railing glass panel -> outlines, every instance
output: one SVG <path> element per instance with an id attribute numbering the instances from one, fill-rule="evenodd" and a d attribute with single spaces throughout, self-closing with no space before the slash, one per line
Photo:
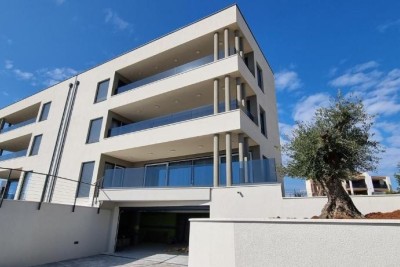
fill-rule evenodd
<path id="1" fill-rule="evenodd" d="M 22 151 L 13 152 L 6 154 L 0 156 L 0 161 L 3 161 L 15 158 L 22 157 L 26 156 L 27 152 L 27 150 L 20 150 Z"/>
<path id="2" fill-rule="evenodd" d="M 209 55 L 204 57 L 187 63 L 182 65 L 162 72 L 145 78 L 131 83 L 117 88 L 115 91 L 115 94 L 119 94 L 139 87 L 153 82 L 159 80 L 187 71 L 212 62 L 214 61 L 213 55 Z"/>
<path id="3" fill-rule="evenodd" d="M 184 121 L 206 116 L 213 114 L 213 105 L 208 105 L 210 106 L 205 106 L 194 109 L 176 113 L 139 122 L 133 123 L 119 127 L 111 128 L 108 133 L 108 137 L 111 137 L 120 135 L 134 132 L 146 129 L 157 127 L 170 124 Z M 231 108 L 232 110 L 237 108 L 236 101 L 231 101 Z M 224 109 L 224 103 L 222 103 L 218 106 L 220 111 Z"/>
<path id="4" fill-rule="evenodd" d="M 31 124 L 36 122 L 36 118 L 32 118 L 32 119 L 27 120 L 10 126 L 2 129 L 1 128 L 0 133 L 4 133 L 21 127 Z"/>
<path id="5" fill-rule="evenodd" d="M 200 159 L 177 162 L 150 165 L 145 167 L 137 168 L 129 168 L 107 169 L 104 174 L 103 181 L 103 188 L 142 188 L 165 187 L 213 187 L 213 169 L 212 158 L 206 158 Z M 272 183 L 277 182 L 274 158 L 264 160 L 255 160 L 244 162 L 232 161 L 232 185 Z M 220 186 L 226 185 L 226 163 L 220 163 Z"/>

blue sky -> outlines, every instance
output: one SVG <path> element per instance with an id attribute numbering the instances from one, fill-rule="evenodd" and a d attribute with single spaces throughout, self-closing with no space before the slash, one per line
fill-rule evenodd
<path id="1" fill-rule="evenodd" d="M 237 1 L 275 73 L 276 79 L 280 127 L 283 143 L 297 120 L 309 120 L 316 107 L 326 105 L 330 96 L 334 96 L 339 88 L 346 94 L 351 92 L 361 97 L 369 113 L 377 115 L 374 129 L 375 137 L 386 149 L 376 173 L 393 176 L 396 164 L 400 159 L 400 12 L 400 1 L 395 0 L 375 1 L 370 0 L 358 1 L 351 0 L 335 1 Z M 98 64 L 180 27 L 234 3 L 230 1 L 186 1 L 181 0 L 157 1 L 76 1 L 67 0 L 17 1 L 0 1 L 0 106 L 2 107 L 47 87 L 52 84 Z M 286 180 L 287 191 L 304 188 L 302 180 Z"/>

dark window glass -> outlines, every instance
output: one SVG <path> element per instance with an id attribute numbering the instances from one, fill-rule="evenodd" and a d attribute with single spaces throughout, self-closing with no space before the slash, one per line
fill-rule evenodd
<path id="1" fill-rule="evenodd" d="M 80 179 L 80 183 L 78 185 L 78 192 L 77 197 L 88 197 L 90 192 L 90 184 L 92 181 L 93 174 L 94 168 L 94 162 L 86 162 L 82 164 Z"/>
<path id="2" fill-rule="evenodd" d="M 42 135 L 37 135 L 39 136 L 35 136 L 33 142 L 30 153 L 30 156 L 37 155 L 39 151 L 40 146 L 42 138 Z"/>
<path id="3" fill-rule="evenodd" d="M 107 98 L 109 84 L 109 80 L 104 81 L 99 83 L 98 84 L 96 95 L 95 102 L 96 103 L 106 100 Z"/>
<path id="4" fill-rule="evenodd" d="M 90 121 L 89 130 L 86 143 L 94 143 L 99 141 L 101 128 L 102 122 L 102 118 L 98 118 L 100 119 L 95 119 Z"/>
<path id="5" fill-rule="evenodd" d="M 262 89 L 260 90 L 264 91 L 263 84 L 263 73 L 261 68 L 257 65 L 257 78 L 258 86 Z"/>
<path id="6" fill-rule="evenodd" d="M 267 131 L 266 124 L 265 111 L 260 108 L 260 123 L 261 133 L 267 137 Z"/>
<path id="7" fill-rule="evenodd" d="M 47 120 L 50 108 L 51 102 L 48 102 L 43 105 L 39 121 L 42 121 Z"/>

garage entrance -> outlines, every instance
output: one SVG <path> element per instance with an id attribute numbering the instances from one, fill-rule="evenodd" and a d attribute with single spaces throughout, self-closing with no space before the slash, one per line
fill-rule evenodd
<path id="1" fill-rule="evenodd" d="M 163 245 L 183 249 L 188 248 L 190 227 L 189 218 L 209 218 L 209 207 L 171 207 L 155 208 L 151 208 L 120 208 L 120 213 L 116 247 L 116 252 L 144 244 L 146 245 L 151 244 Z"/>

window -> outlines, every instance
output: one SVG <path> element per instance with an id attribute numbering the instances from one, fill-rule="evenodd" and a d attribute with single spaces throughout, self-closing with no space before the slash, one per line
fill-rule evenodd
<path id="1" fill-rule="evenodd" d="M 94 143 L 99 141 L 101 128 L 102 122 L 102 118 L 98 118 L 90 121 L 88 134 L 87 138 L 86 143 Z"/>
<path id="2" fill-rule="evenodd" d="M 43 105 L 39 121 L 42 121 L 47 120 L 50 108 L 51 102 L 48 102 Z"/>
<path id="3" fill-rule="evenodd" d="M 22 200 L 26 200 L 27 198 L 27 191 L 30 186 L 31 186 L 32 180 L 32 172 L 26 172 L 24 176 L 23 181 L 19 195 L 19 199 Z"/>
<path id="4" fill-rule="evenodd" d="M 9 180 L 8 185 L 7 183 L 7 188 L 5 190 L 5 199 L 10 199 L 10 200 L 14 199 L 17 189 L 19 180 Z"/>
<path id="5" fill-rule="evenodd" d="M 266 123 L 266 119 L 265 112 L 260 106 L 260 123 L 261 133 L 267 137 L 268 137 L 267 132 Z"/>
<path id="6" fill-rule="evenodd" d="M 263 74 L 262 70 L 257 63 L 257 79 L 258 85 L 262 91 L 264 91 L 263 82 Z"/>
<path id="7" fill-rule="evenodd" d="M 31 156 L 36 155 L 38 154 L 42 138 L 42 135 L 38 135 L 34 137 L 30 153 L 29 155 Z"/>
<path id="8" fill-rule="evenodd" d="M 84 162 L 86 163 L 82 163 L 80 178 L 79 182 L 78 187 L 77 197 L 89 197 L 90 189 L 93 175 L 94 167 L 95 162 Z"/>
<path id="9" fill-rule="evenodd" d="M 98 83 L 95 100 L 95 103 L 101 102 L 106 100 L 107 98 L 109 83 L 110 80 L 105 80 L 107 81 L 103 81 L 99 83 Z"/>

